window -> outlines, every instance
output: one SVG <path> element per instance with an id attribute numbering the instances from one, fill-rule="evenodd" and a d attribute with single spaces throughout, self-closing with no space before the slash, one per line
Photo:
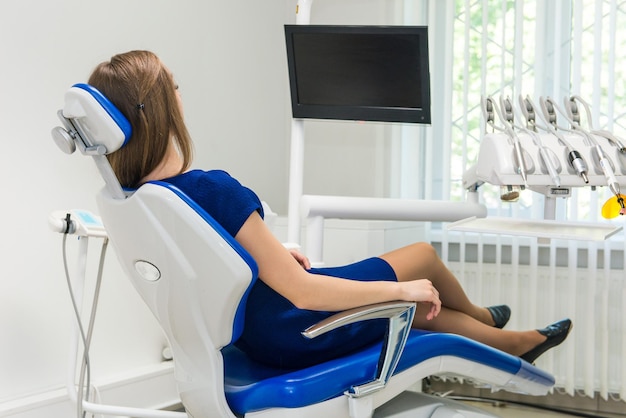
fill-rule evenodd
<path id="1" fill-rule="evenodd" d="M 453 35 L 447 48 L 452 48 L 452 62 L 449 74 L 451 79 L 450 134 L 450 200 L 464 200 L 464 192 L 461 180 L 464 172 L 476 159 L 480 142 L 485 130 L 481 107 L 481 96 L 508 97 L 516 104 L 519 94 L 530 95 L 537 104 L 539 96 L 550 96 L 559 104 L 566 95 L 577 94 L 590 104 L 593 116 L 594 128 L 608 130 L 626 139 L 626 96 L 624 92 L 626 62 L 620 62 L 626 43 L 626 2 L 596 0 L 554 1 L 530 0 L 522 1 L 480 0 L 447 2 L 446 13 L 453 14 Z M 590 187 L 574 188 L 572 198 L 557 200 L 557 219 L 594 221 L 600 219 L 600 207 L 612 195 L 606 186 L 593 191 Z M 498 187 L 484 184 L 481 188 L 482 199 L 492 214 L 531 217 L 542 217 L 543 211 L 532 208 L 542 207 L 543 196 L 529 191 L 523 193 L 519 203 L 500 203 Z M 587 121 L 583 113 L 583 125 Z"/>

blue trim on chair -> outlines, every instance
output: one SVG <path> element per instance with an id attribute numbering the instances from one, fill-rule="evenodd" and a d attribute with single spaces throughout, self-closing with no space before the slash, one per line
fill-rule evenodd
<path id="1" fill-rule="evenodd" d="M 231 345 L 222 349 L 225 373 L 225 389 L 227 400 L 232 410 L 239 414 L 271 408 L 293 408 L 302 407 L 343 395 L 350 386 L 362 384 L 370 381 L 374 378 L 382 344 L 376 344 L 366 349 L 347 356 L 301 370 L 292 371 L 276 369 L 256 363 L 237 348 Z M 426 360 L 442 356 L 453 356 L 498 369 L 510 374 L 512 379 L 517 376 L 547 387 L 554 386 L 554 378 L 547 373 L 513 356 L 458 335 L 412 330 L 395 373 L 401 372 Z"/>
<path id="2" fill-rule="evenodd" d="M 94 87 L 88 84 L 82 83 L 77 83 L 72 86 L 86 91 L 91 94 L 111 117 L 123 132 L 125 139 L 122 148 L 128 141 L 132 134 L 132 126 L 128 120 L 110 100 Z"/>
<path id="3" fill-rule="evenodd" d="M 162 181 L 151 181 L 146 184 L 151 184 L 163 187 L 173 192 L 187 204 L 199 215 L 229 244 L 246 263 L 250 268 L 252 275 L 252 280 L 241 300 L 236 311 L 233 327 L 233 335 L 231 343 L 237 340 L 243 331 L 247 298 L 258 276 L 258 267 L 255 261 L 249 253 L 216 221 L 200 206 L 177 187 L 169 183 Z"/>
<path id="4" fill-rule="evenodd" d="M 552 386 L 555 384 L 555 380 L 553 376 L 545 372 L 533 365 L 525 361 L 520 360 L 521 364 L 520 369 L 516 375 L 519 379 L 524 380 L 529 380 L 544 385 L 548 385 Z"/>

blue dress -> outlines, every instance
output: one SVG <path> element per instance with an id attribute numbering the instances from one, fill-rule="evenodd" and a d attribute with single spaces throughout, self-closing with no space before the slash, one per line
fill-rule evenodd
<path id="1" fill-rule="evenodd" d="M 344 355 L 381 340 L 386 330 L 386 320 L 371 320 L 346 326 L 311 340 L 302 337 L 301 332 L 310 326 L 330 316 L 335 312 L 305 310 L 296 308 L 292 303 L 265 284 L 262 279 L 256 281 L 248 297 L 243 333 L 235 345 L 255 360 L 276 367 L 291 369 L 302 368 Z M 177 187 L 207 211 L 233 238 L 254 210 L 263 216 L 262 204 L 256 194 L 223 171 L 217 170 L 207 171 L 194 170 L 165 180 Z M 325 268 L 315 268 L 308 270 L 314 274 L 322 274 L 343 279 L 367 281 L 397 281 L 396 275 L 387 262 L 379 258 L 369 258 L 362 261 L 344 266 Z"/>

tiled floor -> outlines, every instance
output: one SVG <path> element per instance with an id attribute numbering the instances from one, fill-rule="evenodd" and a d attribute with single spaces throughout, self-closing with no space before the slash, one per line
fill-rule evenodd
<path id="1" fill-rule="evenodd" d="M 621 411 L 621 405 L 613 409 L 619 412 L 617 413 L 602 412 L 596 413 L 581 410 L 580 413 L 562 413 L 539 407 L 534 407 L 527 405 L 523 405 L 510 400 L 493 400 L 485 401 L 478 398 L 451 395 L 449 398 L 468 404 L 472 407 L 484 410 L 491 414 L 501 418 L 556 418 L 579 417 L 614 418 L 626 418 L 626 403 L 623 405 L 625 410 Z M 182 408 L 177 411 L 184 412 Z"/>
<path id="2" fill-rule="evenodd" d="M 567 414 L 554 412 L 548 410 L 523 406 L 507 403 L 503 403 L 496 405 L 490 403 L 478 402 L 468 402 L 467 403 L 475 407 L 485 410 L 494 415 L 504 418 L 558 418 L 584 416 L 588 417 L 595 416 L 587 412 L 582 415 Z M 623 418 L 625 415 L 619 415 L 602 413 L 602 415 L 597 415 L 598 417 L 615 418 Z"/>
<path id="3" fill-rule="evenodd" d="M 585 415 L 573 415 L 554 412 L 543 409 L 534 408 L 507 403 L 500 403 L 496 404 L 476 401 L 463 401 L 466 403 L 476 408 L 482 409 L 493 415 L 503 418 L 560 418 L 585 416 L 590 417 L 595 416 L 588 413 Z M 608 418 L 624 418 L 626 415 L 616 414 L 602 414 L 597 417 Z M 184 412 L 184 409 L 180 409 L 179 412 Z"/>
<path id="4" fill-rule="evenodd" d="M 470 405 L 485 410 L 494 415 L 504 418 L 516 418 L 545 417 L 549 418 L 580 417 L 626 418 L 626 402 L 609 400 L 603 400 L 597 396 L 592 399 L 581 395 L 573 397 L 569 395 L 556 392 L 543 396 L 527 396 L 514 394 L 502 391 L 498 392 L 492 392 L 488 389 L 478 389 L 466 384 L 456 383 L 450 380 L 445 382 L 439 379 L 430 379 L 424 392 L 442 395 L 454 399 L 463 399 Z M 554 412 L 559 411 L 576 411 L 571 413 L 564 413 Z"/>

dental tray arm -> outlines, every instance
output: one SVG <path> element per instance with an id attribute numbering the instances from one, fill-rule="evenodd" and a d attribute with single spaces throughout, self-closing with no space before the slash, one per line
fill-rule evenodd
<path id="1" fill-rule="evenodd" d="M 415 313 L 416 304 L 412 302 L 405 302 L 395 301 L 363 306 L 340 312 L 306 329 L 301 334 L 307 338 L 311 339 L 343 326 L 357 322 L 374 319 L 388 319 L 388 328 L 386 338 L 382 346 L 375 379 L 367 383 L 351 387 L 345 394 L 351 397 L 356 398 L 368 395 L 384 388 L 388 380 L 393 374 L 401 356 L 412 324 Z"/>

